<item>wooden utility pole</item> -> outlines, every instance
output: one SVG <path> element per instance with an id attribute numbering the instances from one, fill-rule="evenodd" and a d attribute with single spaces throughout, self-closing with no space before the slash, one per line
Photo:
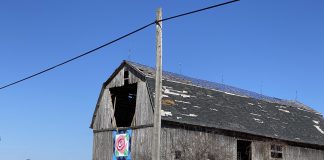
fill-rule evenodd
<path id="1" fill-rule="evenodd" d="M 156 24 L 156 65 L 155 86 L 155 99 L 154 118 L 154 122 L 152 148 L 152 160 L 160 160 L 160 148 L 161 120 L 161 114 L 162 86 L 162 20 L 162 10 L 160 7 L 157 11 Z"/>

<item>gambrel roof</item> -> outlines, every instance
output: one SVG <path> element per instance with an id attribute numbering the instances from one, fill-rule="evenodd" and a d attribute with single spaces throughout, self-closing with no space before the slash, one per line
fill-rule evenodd
<path id="1" fill-rule="evenodd" d="M 323 117 L 320 113 L 301 103 L 293 101 L 284 100 L 263 95 L 226 85 L 192 78 L 177 74 L 168 72 L 163 72 L 163 78 L 162 121 L 169 121 L 178 123 L 208 127 L 226 130 L 244 133 L 293 142 L 324 146 L 324 122 Z M 128 61 L 124 61 L 121 66 L 128 65 L 144 77 L 148 85 L 151 100 L 154 96 L 154 86 L 155 82 L 154 78 L 155 72 L 154 68 Z"/>

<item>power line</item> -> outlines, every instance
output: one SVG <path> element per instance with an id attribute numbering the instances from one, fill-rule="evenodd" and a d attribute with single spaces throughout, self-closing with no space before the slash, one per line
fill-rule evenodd
<path id="1" fill-rule="evenodd" d="M 1 87 L 0 90 L 16 84 L 24 81 L 39 75 L 54 69 L 68 63 L 85 56 L 107 46 L 116 42 L 129 36 L 146 28 L 153 24 L 155 24 L 155 22 L 153 22 L 135 30 L 120 37 L 104 44 L 88 51 L 77 56 L 67 60 L 63 62 L 46 69 L 45 69 L 41 71 L 31 75 L 27 77 L 14 82 L 13 82 Z"/>
<path id="2" fill-rule="evenodd" d="M 1 87 L 0 90 L 19 83 L 25 81 L 34 77 L 42 74 L 49 71 L 73 61 L 90 54 L 96 51 L 114 43 L 127 37 L 140 31 L 145 29 L 150 26 L 156 23 L 158 23 L 157 21 L 153 21 L 135 30 L 106 43 L 88 51 L 81 54 L 77 56 L 60 63 L 36 73 L 24 78 L 10 83 Z M 225 3 L 216 4 L 211 6 L 196 10 L 188 12 L 173 16 L 165 18 L 159 21 L 166 21 L 184 16 L 185 16 L 199 12 L 211 9 L 225 5 L 235 2 L 240 1 L 238 0 L 231 0 L 233 1 L 223 2 Z"/>
<path id="3" fill-rule="evenodd" d="M 176 18 L 177 18 L 188 15 L 203 11 L 211 9 L 225 5 L 239 1 L 241 0 L 231 0 L 233 1 L 223 2 L 225 3 L 216 4 L 211 6 L 196 10 L 184 13 L 177 15 L 162 19 L 161 21 L 165 21 L 170 20 Z"/>

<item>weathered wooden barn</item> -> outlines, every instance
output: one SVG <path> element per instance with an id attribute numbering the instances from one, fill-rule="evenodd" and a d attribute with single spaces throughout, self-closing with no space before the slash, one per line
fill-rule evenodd
<path id="1" fill-rule="evenodd" d="M 161 151 L 162 159 L 169 160 L 257 160 L 324 160 L 324 122 L 322 114 L 298 102 L 285 100 L 269 97 L 252 92 L 221 84 L 204 81 L 168 72 L 163 72 L 162 126 L 161 133 Z M 154 104 L 154 84 L 155 70 L 150 67 L 124 60 L 121 64 L 103 85 L 96 105 L 91 124 L 94 133 L 93 146 L 93 160 L 109 160 L 114 159 L 116 141 L 112 140 L 116 131 L 131 130 L 132 135 L 129 143 L 130 155 L 131 159 L 140 160 L 151 159 L 151 152 Z"/>

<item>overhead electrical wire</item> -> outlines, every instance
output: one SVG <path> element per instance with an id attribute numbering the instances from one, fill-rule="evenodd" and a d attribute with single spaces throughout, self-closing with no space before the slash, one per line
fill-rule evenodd
<path id="1" fill-rule="evenodd" d="M 211 9 L 225 5 L 239 1 L 240 0 L 233 0 L 231 1 L 226 2 L 218 4 L 217 4 L 200 9 L 184 13 L 169 17 L 163 19 L 159 21 L 154 21 L 147 24 L 135 30 L 117 38 L 106 43 L 88 51 L 81 54 L 77 56 L 60 63 L 36 73 L 19 80 L 9 83 L 8 84 L 1 87 L 0 86 L 0 90 L 19 83 L 25 81 L 34 77 L 40 75 L 44 73 L 52 70 L 56 68 L 64 65 L 68 63 L 73 61 L 90 54 L 96 51 L 114 43 L 125 38 L 138 32 L 145 29 L 150 26 L 162 21 L 166 21 L 184 16 L 185 16 L 199 12 Z"/>

